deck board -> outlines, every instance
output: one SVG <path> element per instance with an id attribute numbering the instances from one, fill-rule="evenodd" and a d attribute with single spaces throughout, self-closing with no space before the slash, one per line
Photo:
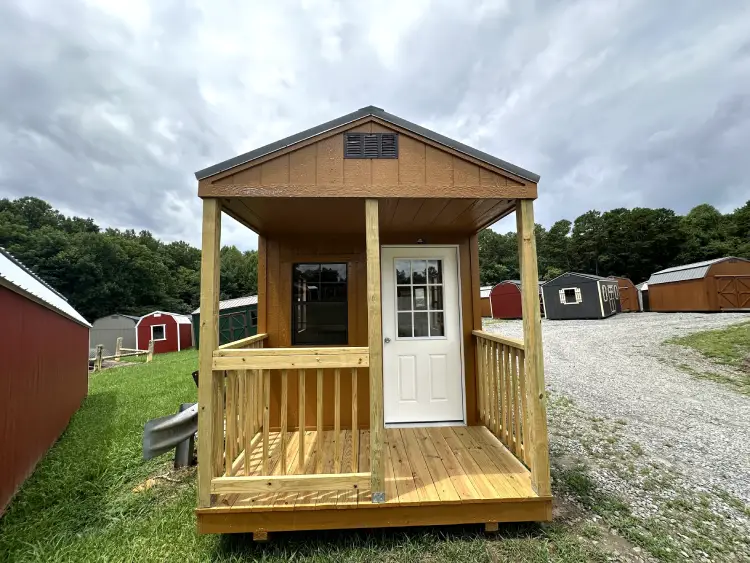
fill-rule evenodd
<path id="1" fill-rule="evenodd" d="M 522 501 L 539 499 L 532 488 L 528 469 L 485 427 L 432 427 L 386 429 L 384 455 L 386 504 L 371 504 L 370 489 L 335 491 L 313 491 L 297 493 L 267 493 L 218 495 L 213 507 L 202 511 L 295 511 L 341 509 L 372 509 L 387 506 L 415 507 L 465 503 Z M 369 430 L 360 430 L 354 435 L 351 430 L 341 430 L 339 439 L 342 446 L 342 472 L 368 472 L 370 464 Z M 334 468 L 334 431 L 323 431 L 321 438 L 322 454 L 322 468 L 317 466 L 318 435 L 316 431 L 306 431 L 305 436 L 305 473 L 332 473 Z M 270 468 L 273 475 L 281 475 L 281 441 L 279 432 L 271 432 L 269 436 Z M 287 474 L 299 474 L 298 459 L 299 435 L 294 432 L 287 435 Z M 262 471 L 262 446 L 258 440 L 245 461 L 251 475 L 260 475 Z M 358 440 L 358 467 L 352 467 L 351 453 Z M 237 474 L 245 475 L 244 462 Z"/>

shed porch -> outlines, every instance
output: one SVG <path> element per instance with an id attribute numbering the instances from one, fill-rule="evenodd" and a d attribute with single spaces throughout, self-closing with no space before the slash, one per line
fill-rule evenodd
<path id="1" fill-rule="evenodd" d="M 538 176 L 370 107 L 198 173 L 200 195 L 203 199 L 199 413 L 199 472 L 198 527 L 204 533 L 251 532 L 261 539 L 268 531 L 485 522 L 547 520 L 552 517 L 533 211 Z M 524 322 L 523 341 L 482 332 L 479 285 L 478 235 L 480 229 L 516 211 Z M 258 335 L 219 347 L 217 337 L 221 216 L 223 211 L 259 234 Z M 387 156 L 346 155 L 351 143 L 374 141 Z"/>

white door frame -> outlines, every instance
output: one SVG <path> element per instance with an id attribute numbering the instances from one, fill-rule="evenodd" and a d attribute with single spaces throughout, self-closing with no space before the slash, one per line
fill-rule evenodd
<path id="1" fill-rule="evenodd" d="M 458 244 L 391 244 L 389 245 L 381 245 L 381 249 L 386 248 L 429 248 L 454 249 L 456 253 L 456 264 L 458 300 L 459 346 L 461 389 L 461 397 L 463 417 L 461 421 L 414 423 L 410 422 L 404 423 L 384 423 L 385 428 L 403 428 L 436 427 L 467 426 L 466 386 L 463 323 L 463 304 L 461 280 L 461 260 Z M 382 314 L 383 275 L 381 270 L 381 320 Z M 384 343 L 381 339 L 381 359 L 384 355 Z M 385 402 L 384 388 L 382 400 Z"/>

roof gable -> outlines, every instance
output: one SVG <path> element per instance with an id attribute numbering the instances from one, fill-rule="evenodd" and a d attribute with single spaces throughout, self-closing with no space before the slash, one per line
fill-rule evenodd
<path id="1" fill-rule="evenodd" d="M 704 261 L 672 267 L 653 273 L 646 283 L 651 285 L 704 278 L 712 265 L 731 260 L 745 262 L 750 262 L 750 261 L 743 258 L 735 257 L 723 257 Z"/>
<path id="2" fill-rule="evenodd" d="M 539 175 L 435 132 L 394 115 L 374 106 L 367 106 L 356 111 L 272 143 L 237 156 L 196 172 L 195 176 L 199 181 L 277 153 L 318 137 L 324 137 L 327 133 L 337 132 L 349 125 L 353 127 L 372 121 L 376 121 L 392 125 L 396 131 L 423 138 L 445 149 L 457 152 L 469 159 L 478 161 L 490 167 L 534 183 L 539 181 Z"/>
<path id="3" fill-rule="evenodd" d="M 59 293 L 0 246 L 0 283 L 5 286 L 51 310 L 60 314 L 90 329 L 91 325 L 68 302 L 66 298 Z"/>

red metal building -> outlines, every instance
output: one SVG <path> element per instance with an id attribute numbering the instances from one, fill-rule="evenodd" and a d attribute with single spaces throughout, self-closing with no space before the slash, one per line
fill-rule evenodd
<path id="1" fill-rule="evenodd" d="M 500 319 L 522 319 L 520 280 L 506 280 L 492 287 L 489 298 L 491 306 L 492 317 Z M 541 296 L 541 281 L 539 287 L 540 308 L 543 316 L 544 314 Z"/>
<path id="2" fill-rule="evenodd" d="M 162 353 L 178 351 L 192 347 L 192 325 L 190 316 L 160 311 L 155 311 L 140 318 L 136 326 L 136 348 L 142 350 L 148 349 L 149 340 L 154 340 L 154 353 Z"/>
<path id="3" fill-rule="evenodd" d="M 87 394 L 89 343 L 89 324 L 63 297 L 0 247 L 0 359 L 0 487 L 0 517 L 14 494 L 61 434 Z"/>

